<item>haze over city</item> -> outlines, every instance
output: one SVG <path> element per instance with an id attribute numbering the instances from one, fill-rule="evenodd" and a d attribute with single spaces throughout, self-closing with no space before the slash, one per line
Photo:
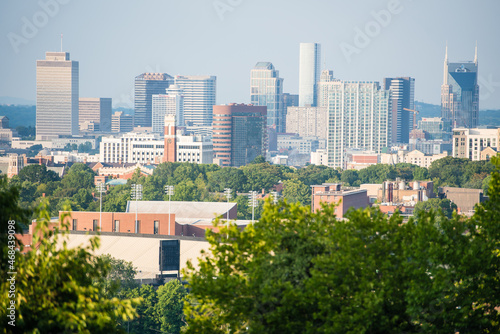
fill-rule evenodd
<path id="1" fill-rule="evenodd" d="M 249 82 L 251 69 L 259 61 L 271 61 L 284 79 L 284 92 L 298 93 L 299 42 L 316 42 L 322 44 L 321 69 L 333 69 L 335 77 L 344 80 L 382 81 L 384 77 L 409 76 L 415 78 L 415 100 L 439 105 L 443 71 L 443 64 L 446 42 L 450 61 L 472 60 L 477 40 L 479 65 L 480 109 L 500 109 L 500 94 L 494 94 L 500 87 L 500 65 L 497 61 L 500 49 L 496 32 L 500 31 L 500 23 L 496 16 L 500 9 L 500 2 L 492 0 L 478 3 L 467 1 L 364 1 L 360 2 L 334 1 L 285 1 L 243 0 L 189 1 L 154 1 L 146 3 L 127 3 L 116 1 L 56 1 L 57 6 L 46 7 L 50 1 L 4 1 L 0 6 L 0 44 L 2 65 L 0 69 L 0 95 L 35 101 L 36 87 L 36 59 L 43 59 L 46 51 L 60 51 L 60 35 L 63 34 L 63 51 L 70 52 L 72 59 L 80 62 L 80 96 L 113 97 L 113 105 L 133 108 L 134 77 L 144 72 L 165 72 L 171 75 L 217 75 L 217 104 L 250 102 Z"/>

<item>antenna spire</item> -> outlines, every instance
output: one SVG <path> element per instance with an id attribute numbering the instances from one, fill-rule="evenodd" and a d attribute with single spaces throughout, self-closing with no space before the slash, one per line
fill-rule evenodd
<path id="1" fill-rule="evenodd" d="M 61 34 L 61 52 L 63 52 L 63 34 Z"/>
<path id="2" fill-rule="evenodd" d="M 478 62 L 478 54 L 477 45 L 477 41 L 476 39 L 475 53 L 474 62 L 477 66 Z"/>

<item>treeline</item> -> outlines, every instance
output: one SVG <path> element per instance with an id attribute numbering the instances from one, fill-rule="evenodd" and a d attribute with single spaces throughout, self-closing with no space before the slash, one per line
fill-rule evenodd
<path id="1" fill-rule="evenodd" d="M 167 200 L 164 190 L 164 185 L 174 185 L 173 201 L 227 201 L 222 194 L 225 188 L 230 188 L 232 192 L 231 202 L 238 202 L 238 219 L 251 219 L 251 212 L 246 193 L 253 191 L 269 193 L 281 180 L 284 186 L 282 196 L 290 202 L 299 202 L 304 205 L 310 205 L 311 185 L 326 183 L 341 183 L 347 186 L 358 186 L 364 183 L 380 183 L 398 178 L 408 181 L 417 180 L 433 180 L 436 186 L 449 186 L 485 189 L 493 166 L 488 162 L 448 157 L 435 161 L 429 169 L 410 164 L 387 165 L 383 164 L 374 165 L 358 171 L 333 169 L 325 166 L 312 165 L 298 169 L 286 166 L 269 164 L 260 157 L 250 164 L 238 168 L 228 167 L 222 168 L 214 164 L 160 163 L 151 176 L 142 176 L 138 170 L 126 184 L 110 187 L 103 197 L 103 211 L 124 211 L 130 196 L 131 184 L 139 183 L 143 185 L 143 200 Z M 77 163 L 72 165 L 62 179 L 54 172 L 41 165 L 31 165 L 22 169 L 19 174 L 11 179 L 10 183 L 21 188 L 20 200 L 23 207 L 32 208 L 44 197 L 48 199 L 51 215 L 57 215 L 67 201 L 74 211 L 99 211 L 99 203 L 94 183 L 95 172 L 85 164 Z M 260 217 L 263 202 L 259 200 L 259 205 L 256 209 L 256 218 Z"/>

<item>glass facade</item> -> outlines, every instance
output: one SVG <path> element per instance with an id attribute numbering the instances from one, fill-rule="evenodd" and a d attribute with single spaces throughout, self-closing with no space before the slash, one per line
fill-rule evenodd
<path id="1" fill-rule="evenodd" d="M 391 125 L 392 131 L 391 136 L 393 144 L 409 143 L 409 135 L 413 127 L 413 121 L 414 113 L 404 110 L 404 108 L 414 110 L 414 89 L 415 79 L 410 77 L 399 77 L 395 78 L 384 78 L 384 89 L 391 91 L 392 108 L 391 115 Z"/>
<path id="2" fill-rule="evenodd" d="M 176 126 L 184 126 L 184 97 L 180 88 L 176 85 L 172 85 L 166 90 L 166 94 L 153 95 L 152 102 L 153 100 L 152 109 L 152 122 L 153 132 L 163 135 L 164 133 L 164 116 L 167 114 L 172 114 L 176 115 Z"/>
<path id="3" fill-rule="evenodd" d="M 286 118 L 285 109 L 283 103 L 283 78 L 279 78 L 279 71 L 275 70 L 273 64 L 269 62 L 259 62 L 251 71 L 251 104 L 258 106 L 267 106 L 267 127 L 276 127 L 276 131 L 282 133 L 286 132 Z"/>
<path id="4" fill-rule="evenodd" d="M 46 52 L 46 60 L 37 60 L 37 76 L 36 83 L 37 87 L 36 108 L 36 140 L 47 140 L 61 136 L 67 136 L 78 135 L 79 131 L 79 62 L 70 60 L 69 52 Z"/>
<path id="5" fill-rule="evenodd" d="M 152 96 L 155 94 L 164 94 L 166 90 L 174 81 L 172 77 L 165 73 L 143 73 L 135 78 L 134 93 L 134 108 L 135 112 L 134 117 L 134 126 L 151 127 L 152 125 Z"/>
<path id="6" fill-rule="evenodd" d="M 212 126 L 213 116 L 213 107 L 216 103 L 216 76 L 175 76 L 175 84 L 183 93 L 183 107 L 184 121 L 186 125 L 203 126 Z"/>
<path id="7" fill-rule="evenodd" d="M 320 65 L 321 45 L 317 43 L 300 43 L 300 56 L 299 79 L 299 107 L 310 106 L 317 106 L 317 84 L 320 79 Z"/>

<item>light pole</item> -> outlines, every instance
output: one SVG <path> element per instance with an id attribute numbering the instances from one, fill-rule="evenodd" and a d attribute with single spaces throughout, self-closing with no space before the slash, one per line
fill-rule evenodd
<path id="1" fill-rule="evenodd" d="M 224 193 L 227 199 L 227 203 L 229 204 L 229 200 L 231 199 L 231 188 L 225 188 L 224 191 Z M 229 228 L 229 205 L 228 208 L 226 215 L 227 225 L 228 230 Z M 228 235 L 227 233 L 227 237 L 228 239 Z"/>
<path id="2" fill-rule="evenodd" d="M 256 195 L 257 197 L 257 192 L 255 191 L 250 191 L 248 196 L 249 198 L 249 204 L 252 208 L 252 224 L 254 220 L 254 214 L 255 208 L 257 205 L 257 200 Z"/>
<path id="3" fill-rule="evenodd" d="M 98 183 L 96 187 L 97 191 L 100 193 L 100 208 L 99 225 L 99 231 L 103 230 L 102 229 L 102 194 L 106 192 L 106 188 L 104 183 Z"/>
<path id="4" fill-rule="evenodd" d="M 273 202 L 275 206 L 277 204 L 279 199 L 278 194 L 278 192 L 277 191 L 273 191 L 272 193 L 271 191 L 272 198 L 273 196 Z"/>
<path id="5" fill-rule="evenodd" d="M 171 213 L 171 196 L 174 195 L 174 186 L 170 185 L 165 185 L 165 192 L 168 196 L 169 206 L 169 212 L 168 218 L 169 216 L 168 231 L 168 235 L 171 235 L 171 226 L 170 228 L 171 221 L 171 217 L 170 219 Z"/>
<path id="6" fill-rule="evenodd" d="M 138 208 L 137 201 L 141 199 L 142 199 L 142 185 L 140 184 L 132 184 L 131 189 L 131 199 L 136 201 L 136 210 L 135 229 L 135 233 L 139 232 L 138 231 Z"/>

